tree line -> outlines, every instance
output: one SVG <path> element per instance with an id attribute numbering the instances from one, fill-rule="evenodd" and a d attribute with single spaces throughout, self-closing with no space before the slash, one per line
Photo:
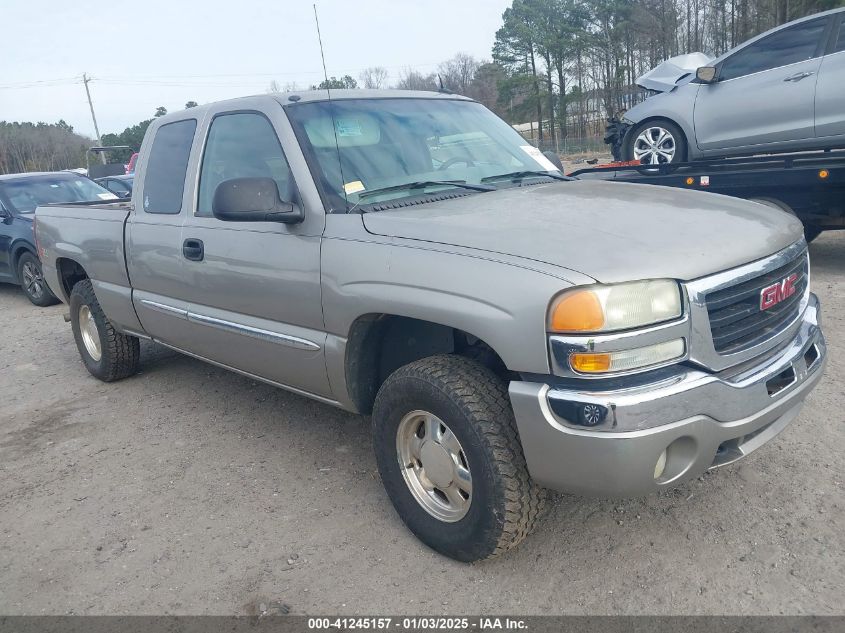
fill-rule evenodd
<path id="1" fill-rule="evenodd" d="M 52 171 L 79 167 L 85 165 L 85 154 L 91 144 L 91 140 L 74 132 L 72 126 L 61 120 L 56 124 L 0 121 L 0 174 L 34 171 Z"/>

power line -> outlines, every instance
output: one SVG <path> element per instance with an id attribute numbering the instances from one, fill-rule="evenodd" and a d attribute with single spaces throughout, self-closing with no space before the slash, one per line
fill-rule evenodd
<path id="1" fill-rule="evenodd" d="M 127 77 L 116 76 L 108 77 L 88 78 L 89 82 L 94 81 L 102 84 L 117 85 L 188 87 L 248 87 L 259 84 L 263 78 L 285 77 L 320 76 L 324 75 L 324 70 L 303 70 L 294 72 L 262 73 L 238 73 L 179 75 L 142 75 Z M 76 83 L 81 80 L 80 76 L 62 78 L 16 82 L 0 85 L 0 89 L 10 90 L 62 86 Z M 387 70 L 401 70 L 407 68 L 423 68 L 436 66 L 441 62 L 425 62 L 386 66 L 378 65 Z M 358 74 L 368 67 L 334 69 L 334 73 L 349 73 Z M 199 81 L 179 81 L 183 80 L 223 80 L 230 79 L 243 79 L 256 78 L 255 82 Z"/>

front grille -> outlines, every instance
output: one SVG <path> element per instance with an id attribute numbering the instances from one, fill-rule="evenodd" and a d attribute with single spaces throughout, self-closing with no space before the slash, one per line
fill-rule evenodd
<path id="1" fill-rule="evenodd" d="M 808 285 L 808 259 L 805 251 L 796 259 L 781 267 L 739 284 L 706 294 L 705 299 L 709 317 L 713 342 L 716 352 L 723 354 L 738 352 L 771 338 L 781 331 L 799 315 L 800 306 Z M 794 284 L 795 293 L 765 311 L 760 309 L 761 291 L 794 273 L 798 275 Z"/>

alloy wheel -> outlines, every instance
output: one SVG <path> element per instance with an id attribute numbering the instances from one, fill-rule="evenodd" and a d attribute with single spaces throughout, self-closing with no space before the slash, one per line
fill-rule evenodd
<path id="1" fill-rule="evenodd" d="M 633 147 L 634 158 L 645 164 L 655 164 L 671 163 L 676 153 L 676 142 L 672 133 L 663 127 L 656 126 L 644 129 L 635 139 Z"/>
<path id="2" fill-rule="evenodd" d="M 27 261 L 22 268 L 22 277 L 23 287 L 29 296 L 37 301 L 43 298 L 45 290 L 45 283 L 41 271 L 37 265 L 31 261 Z"/>

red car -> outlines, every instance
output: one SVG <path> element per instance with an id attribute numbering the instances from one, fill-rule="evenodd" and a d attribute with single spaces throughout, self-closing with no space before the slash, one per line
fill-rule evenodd
<path id="1" fill-rule="evenodd" d="M 130 160 L 125 167 L 127 175 L 134 174 L 136 165 L 137 163 L 138 155 L 137 151 L 131 155 Z"/>

